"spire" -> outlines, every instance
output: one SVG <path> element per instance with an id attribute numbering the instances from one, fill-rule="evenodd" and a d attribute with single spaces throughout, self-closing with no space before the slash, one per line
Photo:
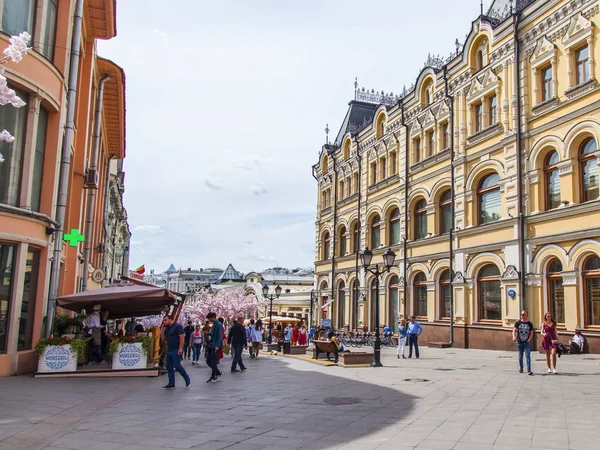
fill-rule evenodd
<path id="1" fill-rule="evenodd" d="M 326 124 L 326 127 L 324 131 L 325 131 L 326 135 L 326 145 L 330 144 L 329 143 L 329 134 L 330 130 L 328 126 L 328 124 Z"/>

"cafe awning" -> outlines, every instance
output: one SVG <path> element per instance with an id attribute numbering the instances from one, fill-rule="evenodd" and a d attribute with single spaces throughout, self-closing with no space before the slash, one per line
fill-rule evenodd
<path id="1" fill-rule="evenodd" d="M 137 317 L 160 314 L 164 310 L 176 302 L 177 298 L 174 294 L 163 288 L 137 285 L 128 283 L 111 284 L 104 288 L 62 296 L 57 299 L 58 306 L 78 313 L 85 309 L 87 313 L 91 313 L 94 305 L 100 304 L 102 309 L 109 310 L 108 318 L 115 319 L 129 317 Z"/>

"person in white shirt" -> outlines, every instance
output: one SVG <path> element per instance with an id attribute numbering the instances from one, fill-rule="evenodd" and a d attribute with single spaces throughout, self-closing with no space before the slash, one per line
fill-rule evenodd
<path id="1" fill-rule="evenodd" d="M 92 338 L 89 345 L 88 354 L 88 363 L 92 363 L 94 354 L 95 354 L 97 363 L 103 362 L 102 345 L 102 332 L 100 316 L 101 304 L 97 304 L 93 306 L 93 311 L 85 320 L 85 324 L 88 329 L 88 333 Z"/>
<path id="2" fill-rule="evenodd" d="M 575 327 L 575 334 L 571 340 L 570 345 L 570 354 L 578 354 L 584 352 L 585 343 L 585 339 L 582 335 L 579 327 Z"/>

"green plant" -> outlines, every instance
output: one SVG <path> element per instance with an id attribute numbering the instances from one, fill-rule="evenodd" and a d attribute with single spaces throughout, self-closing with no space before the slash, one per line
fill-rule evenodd
<path id="1" fill-rule="evenodd" d="M 85 353 L 86 349 L 86 342 L 80 338 L 76 338 L 72 339 L 67 337 L 57 336 L 59 337 L 55 337 L 46 339 L 42 339 L 36 343 L 35 348 L 35 352 L 38 357 L 42 356 L 47 346 L 54 345 L 54 346 L 71 345 L 71 352 L 75 355 L 77 355 L 78 359 L 83 357 Z"/>
<path id="2" fill-rule="evenodd" d="M 54 320 L 53 333 L 59 336 L 66 334 L 74 328 L 75 334 L 80 333 L 83 328 L 83 316 L 79 315 L 74 317 L 70 317 L 67 315 L 56 315 Z"/>
<path id="3" fill-rule="evenodd" d="M 120 344 L 142 343 L 142 349 L 147 353 L 149 353 L 150 348 L 152 341 L 152 337 L 148 335 L 146 336 L 127 336 L 117 337 L 112 340 L 109 347 L 109 354 L 113 354 L 117 351 Z"/>

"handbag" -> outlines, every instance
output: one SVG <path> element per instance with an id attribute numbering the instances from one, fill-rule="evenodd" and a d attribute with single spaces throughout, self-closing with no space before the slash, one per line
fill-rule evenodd
<path id="1" fill-rule="evenodd" d="M 229 354 L 231 349 L 230 345 L 226 344 L 225 344 L 222 349 L 223 353 L 228 355 Z"/>

